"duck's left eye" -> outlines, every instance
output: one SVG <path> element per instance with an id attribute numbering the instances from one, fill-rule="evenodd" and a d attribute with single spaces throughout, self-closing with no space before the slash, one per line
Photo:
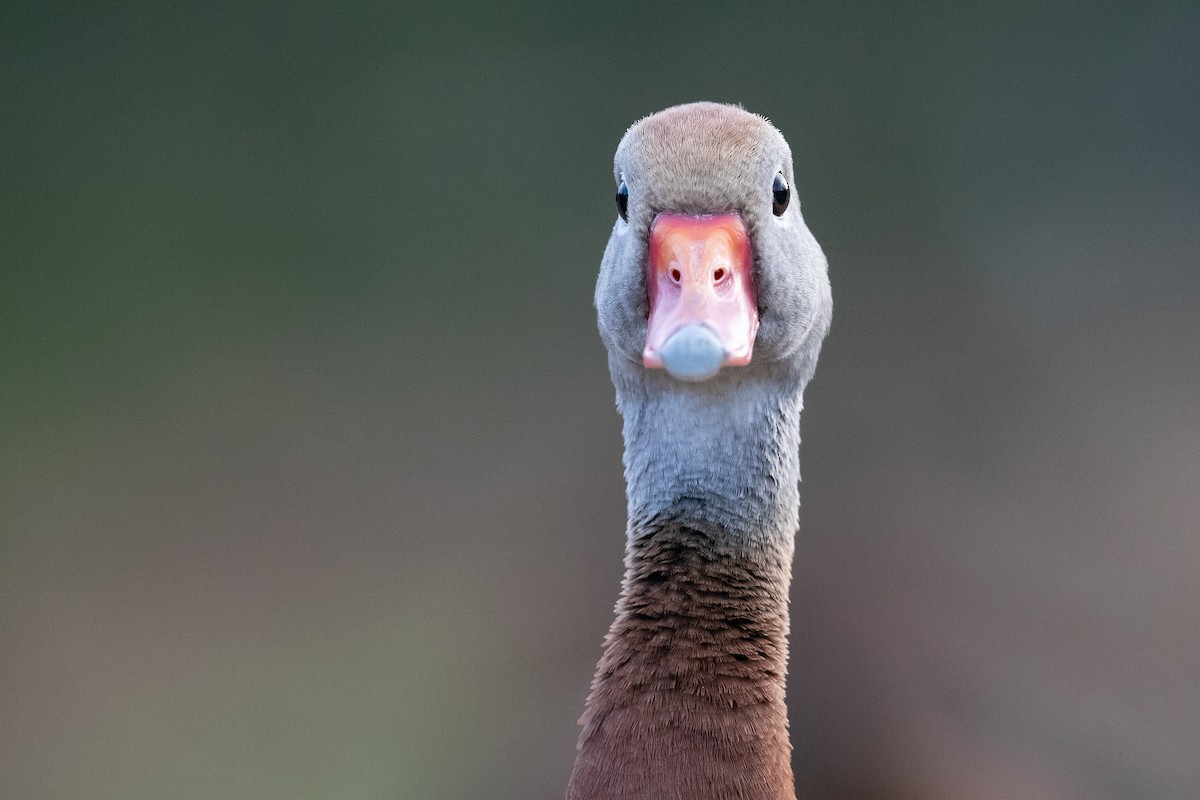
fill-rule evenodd
<path id="1" fill-rule="evenodd" d="M 772 192 L 773 200 L 772 209 L 775 216 L 782 216 L 788 206 L 790 199 L 790 189 L 787 182 L 782 173 L 777 173 L 773 181 Z"/>
<path id="2" fill-rule="evenodd" d="M 618 213 L 622 220 L 628 221 L 628 207 L 629 193 L 628 188 L 625 182 L 621 181 L 616 193 L 616 202 Z"/>

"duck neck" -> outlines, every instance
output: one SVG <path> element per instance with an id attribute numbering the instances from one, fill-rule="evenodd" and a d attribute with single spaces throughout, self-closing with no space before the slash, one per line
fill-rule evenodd
<path id="1" fill-rule="evenodd" d="M 787 396 L 728 387 L 707 394 L 690 387 L 665 386 L 634 401 L 618 395 L 625 426 L 629 519 L 624 586 L 583 717 L 578 756 L 567 800 L 656 798 L 793 800 L 794 793 L 784 697 L 787 662 L 788 594 L 798 510 L 799 393 Z"/>

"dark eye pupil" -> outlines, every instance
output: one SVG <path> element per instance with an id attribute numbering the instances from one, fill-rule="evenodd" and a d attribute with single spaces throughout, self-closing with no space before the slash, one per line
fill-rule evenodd
<path id="1" fill-rule="evenodd" d="M 617 189 L 616 198 L 617 209 L 621 219 L 627 221 L 628 217 L 628 206 L 629 192 L 627 186 L 623 180 Z"/>
<path id="2" fill-rule="evenodd" d="M 777 216 L 782 216 L 788 206 L 790 198 L 790 190 L 788 185 L 782 174 L 778 173 L 775 177 L 772 188 L 773 202 L 772 207 L 773 213 Z"/>

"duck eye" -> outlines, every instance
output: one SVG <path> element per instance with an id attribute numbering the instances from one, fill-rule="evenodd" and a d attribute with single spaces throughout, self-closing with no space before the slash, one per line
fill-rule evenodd
<path id="1" fill-rule="evenodd" d="M 773 202 L 772 209 L 775 216 L 782 216 L 788 206 L 790 198 L 790 190 L 787 182 L 782 173 L 777 173 L 774 179 L 772 190 Z"/>
<path id="2" fill-rule="evenodd" d="M 622 220 L 628 221 L 628 206 L 629 192 L 626 184 L 622 179 L 616 193 L 616 202 L 618 213 Z"/>

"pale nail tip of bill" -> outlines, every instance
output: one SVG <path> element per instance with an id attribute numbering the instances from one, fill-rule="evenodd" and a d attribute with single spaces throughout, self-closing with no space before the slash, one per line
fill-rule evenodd
<path id="1" fill-rule="evenodd" d="M 685 326 L 671 336 L 660 351 L 663 364 L 670 375 L 679 380 L 695 382 L 706 380 L 717 374 L 725 357 L 724 347 L 715 333 L 706 325 L 694 323 Z"/>

